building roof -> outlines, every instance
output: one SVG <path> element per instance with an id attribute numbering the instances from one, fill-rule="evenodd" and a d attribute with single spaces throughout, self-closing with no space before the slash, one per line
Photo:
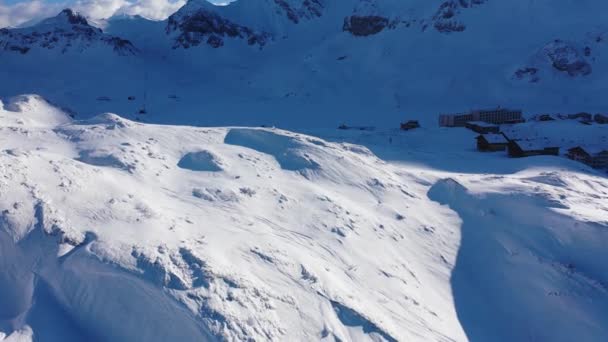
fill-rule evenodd
<path id="1" fill-rule="evenodd" d="M 522 112 L 522 110 L 518 109 L 508 108 L 500 107 L 495 107 L 497 108 L 476 109 L 471 111 L 474 112 Z"/>
<path id="2" fill-rule="evenodd" d="M 608 146 L 596 145 L 586 145 L 584 146 L 577 146 L 570 149 L 571 150 L 576 148 L 580 148 L 581 149 L 585 152 L 590 155 L 595 155 L 599 154 L 603 152 L 608 154 Z"/>
<path id="3" fill-rule="evenodd" d="M 583 154 L 587 156 L 589 156 L 589 154 L 584 148 L 580 146 L 576 146 L 568 149 L 568 153 L 572 154 L 576 153 Z"/>
<path id="4" fill-rule="evenodd" d="M 498 125 L 481 121 L 470 121 L 466 123 L 474 125 L 481 127 L 499 127 Z"/>
<path id="5" fill-rule="evenodd" d="M 488 143 L 493 144 L 504 144 L 508 143 L 508 140 L 501 134 L 483 134 L 478 137 L 483 137 Z"/>
<path id="6" fill-rule="evenodd" d="M 559 146 L 552 146 L 547 143 L 547 142 L 540 140 L 520 140 L 516 141 L 511 141 L 516 144 L 524 151 L 534 151 L 543 150 L 547 148 L 559 148 Z"/>

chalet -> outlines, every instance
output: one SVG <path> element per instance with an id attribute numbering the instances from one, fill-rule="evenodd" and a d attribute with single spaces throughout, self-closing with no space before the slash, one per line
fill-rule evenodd
<path id="1" fill-rule="evenodd" d="M 415 129 L 420 127 L 419 121 L 415 120 L 410 120 L 408 121 L 400 124 L 400 129 L 403 130 L 408 130 Z"/>
<path id="2" fill-rule="evenodd" d="M 596 114 L 594 117 L 595 122 L 601 124 L 608 124 L 608 116 L 601 114 Z"/>
<path id="3" fill-rule="evenodd" d="M 475 132 L 481 134 L 486 134 L 493 133 L 498 134 L 500 131 L 500 127 L 497 125 L 480 121 L 470 121 L 472 122 L 467 122 L 465 125 L 466 128 L 470 129 Z"/>
<path id="4" fill-rule="evenodd" d="M 498 134 L 493 133 L 489 134 L 482 134 L 477 137 L 477 148 L 479 151 L 486 152 L 502 151 L 506 150 L 509 142 L 507 138 L 502 134 Z"/>
<path id="5" fill-rule="evenodd" d="M 592 158 L 589 163 L 590 166 L 594 168 L 608 169 L 608 149 L 603 149 L 601 150 L 596 152 L 592 152 Z"/>
<path id="6" fill-rule="evenodd" d="M 608 168 L 608 147 L 584 147 L 578 146 L 568 150 L 566 156 L 571 159 L 577 161 L 584 163 L 594 168 Z"/>
<path id="7" fill-rule="evenodd" d="M 583 147 L 577 146 L 579 147 L 570 148 L 567 153 L 566 155 L 569 159 L 585 163 L 591 156 Z"/>
<path id="8" fill-rule="evenodd" d="M 589 113 L 584 112 L 580 112 L 581 113 L 572 114 L 570 114 L 566 117 L 569 119 L 582 121 L 580 122 L 589 122 L 593 121 L 593 116 Z"/>
<path id="9" fill-rule="evenodd" d="M 345 130 L 351 130 L 370 131 L 374 131 L 375 129 L 375 127 L 371 126 L 349 126 L 345 124 L 340 124 L 342 125 L 338 126 L 338 129 Z"/>
<path id="10" fill-rule="evenodd" d="M 555 119 L 549 114 L 541 114 L 538 118 L 539 121 L 554 121 Z"/>
<path id="11" fill-rule="evenodd" d="M 543 155 L 552 155 L 556 156 L 559 155 L 559 147 L 548 147 L 537 141 L 527 141 L 519 140 L 521 141 L 510 140 L 507 145 L 508 153 L 509 157 L 523 157 Z"/>
<path id="12" fill-rule="evenodd" d="M 446 127 L 464 127 L 468 121 L 480 121 L 497 125 L 499 124 L 520 123 L 525 121 L 523 118 L 521 110 L 514 110 L 499 107 L 495 109 L 475 110 L 468 113 L 454 114 L 442 114 L 439 118 L 439 125 Z"/>

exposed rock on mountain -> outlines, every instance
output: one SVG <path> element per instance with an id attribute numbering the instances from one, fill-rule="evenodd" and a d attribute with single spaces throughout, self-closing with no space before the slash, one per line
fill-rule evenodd
<path id="1" fill-rule="evenodd" d="M 389 26 L 389 21 L 387 18 L 379 16 L 360 16 L 355 15 L 345 18 L 343 28 L 343 30 L 349 32 L 355 36 L 366 36 L 373 35 L 379 33 Z"/>
<path id="2" fill-rule="evenodd" d="M 119 55 L 132 55 L 136 54 L 137 50 L 130 41 L 118 37 L 105 34 L 101 29 L 91 26 L 84 17 L 76 13 L 69 9 L 65 9 L 55 17 L 47 19 L 32 27 L 15 29 L 0 29 L 0 52 L 3 51 L 25 54 L 36 48 L 51 50 L 58 50 L 64 53 L 72 50 L 79 51 L 84 51 L 96 45 L 101 45 L 110 48 Z"/>
<path id="3" fill-rule="evenodd" d="M 539 72 L 538 68 L 532 67 L 525 67 L 517 70 L 516 70 L 514 75 L 516 79 L 521 80 L 526 80 L 532 83 L 536 83 L 540 80 L 537 74 Z"/>
<path id="4" fill-rule="evenodd" d="M 257 32 L 250 28 L 233 22 L 206 8 L 201 7 L 197 7 L 198 3 L 190 3 L 168 18 L 166 30 L 168 34 L 176 33 L 175 42 L 173 48 L 183 48 L 187 49 L 191 47 L 206 44 L 214 48 L 218 48 L 224 45 L 224 38 L 236 38 L 245 40 L 248 45 L 256 45 L 261 48 L 272 38 L 271 34 L 263 32 Z"/>
<path id="5" fill-rule="evenodd" d="M 397 11 L 391 2 L 379 2 L 375 0 L 360 0 L 355 5 L 351 15 L 344 18 L 343 31 L 348 32 L 355 36 L 369 36 L 377 34 L 387 29 L 393 29 L 397 27 L 401 20 L 399 15 L 401 11 Z"/>
<path id="6" fill-rule="evenodd" d="M 580 50 L 573 45 L 558 39 L 546 45 L 543 49 L 544 52 L 549 59 L 552 65 L 556 70 L 567 73 L 570 76 L 584 76 L 589 75 L 592 71 L 591 65 L 586 61 L 585 56 L 589 56 L 591 53 L 590 47 L 586 52 Z"/>
<path id="7" fill-rule="evenodd" d="M 295 23 L 299 23 L 303 19 L 311 19 L 322 16 L 322 11 L 324 7 L 323 1 L 319 0 L 304 0 L 299 3 L 295 5 L 290 3 L 286 0 L 273 0 L 284 12 L 289 20 Z"/>
<path id="8" fill-rule="evenodd" d="M 513 75 L 513 79 L 527 81 L 533 83 L 539 82 L 544 74 L 546 75 L 552 73 L 562 74 L 568 78 L 583 77 L 589 76 L 593 70 L 592 63 L 596 60 L 591 45 L 598 42 L 587 42 L 583 41 L 578 43 L 565 41 L 560 39 L 555 39 L 545 45 L 538 51 L 527 65 L 516 70 Z"/>
<path id="9" fill-rule="evenodd" d="M 449 0 L 442 3 L 433 17 L 433 25 L 437 31 L 444 33 L 461 32 L 466 29 L 466 25 L 457 19 L 462 9 L 466 9 L 478 5 L 485 3 L 486 0 Z"/>

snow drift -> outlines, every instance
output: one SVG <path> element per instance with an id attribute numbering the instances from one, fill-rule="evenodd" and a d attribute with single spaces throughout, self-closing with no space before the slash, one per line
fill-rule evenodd
<path id="1" fill-rule="evenodd" d="M 111 340 L 259 340 L 378 339 L 395 340 L 463 335 L 451 305 L 447 265 L 430 272 L 416 254 L 405 247 L 407 239 L 421 239 L 415 231 L 416 220 L 401 219 L 419 198 L 412 197 L 394 172 L 367 150 L 279 130 L 240 128 L 202 128 L 143 125 L 109 114 L 75 123 L 38 97 L 28 96 L 12 100 L 1 113 L 2 143 L 2 262 L 7 264 L 2 275 L 2 331 L 9 335 L 30 333 L 43 339 L 58 335 L 57 328 L 69 331 L 72 336 Z M 54 315 L 59 322 L 53 325 L 41 323 L 40 312 Z M 422 283 L 443 284 L 417 293 Z M 392 297 L 395 290 L 402 293 L 397 301 Z M 440 318 L 431 312 L 443 312 L 448 316 Z M 209 168 L 220 160 L 223 168 Z M 374 259 L 367 253 L 374 249 Z"/>
<path id="2" fill-rule="evenodd" d="M 602 341 L 608 334 L 603 323 L 608 313 L 606 254 L 608 182 L 605 177 L 559 157 L 508 161 L 496 157 L 485 172 L 449 170 L 467 154 L 471 168 L 483 168 L 484 160 L 455 143 L 448 149 L 422 142 L 447 134 L 456 142 L 473 140 L 467 132 L 438 130 L 394 136 L 390 146 L 380 133 L 353 132 L 351 136 L 321 138 L 276 129 L 180 127 L 140 124 L 109 113 L 79 122 L 36 95 L 6 100 L 0 107 L 0 263 L 0 338 L 34 340 L 192 341 L 211 340 L 441 341 L 488 340 L 506 341 L 534 339 Z M 343 141 L 356 139 L 381 155 L 399 150 L 400 161 L 384 162 L 367 148 Z M 423 166 L 430 156 L 442 155 L 442 170 Z M 508 162 L 519 170 L 510 175 L 499 175 Z M 544 163 L 543 170 L 533 168 Z"/>

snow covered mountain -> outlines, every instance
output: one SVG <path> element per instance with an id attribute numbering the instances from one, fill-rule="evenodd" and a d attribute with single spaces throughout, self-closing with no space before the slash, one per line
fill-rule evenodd
<path id="1" fill-rule="evenodd" d="M 603 86 L 608 75 L 606 33 L 608 29 L 600 13 L 608 8 L 605 1 L 536 0 L 494 1 L 463 0 L 397 1 L 347 0 L 343 1 L 281 0 L 260 0 L 236 1 L 227 6 L 215 6 L 203 0 L 192 0 L 165 21 L 150 21 L 140 17 L 122 16 L 106 20 L 103 33 L 84 27 L 93 34 L 90 38 L 76 30 L 49 29 L 61 43 L 53 50 L 41 49 L 22 55 L 22 51 L 47 44 L 44 34 L 33 40 L 28 37 L 41 29 L 3 30 L 0 77 L 13 81 L 0 83 L 0 97 L 35 92 L 64 107 L 69 107 L 83 119 L 109 110 L 150 122 L 211 125 L 277 125 L 283 127 L 334 127 L 343 122 L 364 125 L 393 126 L 406 116 L 434 123 L 438 112 L 458 112 L 477 107 L 509 106 L 522 108 L 531 115 L 540 112 L 607 112 L 603 96 Z M 142 107 L 146 108 L 147 116 L 138 115 Z M 66 46 L 76 53 L 61 53 Z"/>
<path id="2" fill-rule="evenodd" d="M 608 182 L 605 176 L 572 161 L 557 157 L 513 159 L 474 152 L 469 147 L 475 135 L 463 129 L 424 129 L 404 135 L 398 132 L 316 131 L 326 139 L 276 129 L 179 127 L 137 123 L 109 113 L 79 122 L 37 96 L 20 96 L 0 104 L 0 340 L 69 341 L 96 340 L 127 341 L 283 340 L 302 341 L 460 341 L 605 340 L 607 309 Z M 354 145 L 343 141 L 355 141 L 369 146 Z"/>
<path id="3" fill-rule="evenodd" d="M 608 2 L 596 0 L 383 0 L 241 0 L 219 7 L 202 0 L 192 0 L 163 22 L 125 15 L 94 22 L 68 9 L 31 27 L 0 30 L 0 341 L 512 341 L 606 341 L 608 334 L 608 181 L 605 173 L 562 157 L 509 158 L 503 153 L 480 153 L 474 150 L 475 133 L 462 128 L 436 127 L 437 114 L 498 105 L 523 108 L 526 114 L 608 112 L 604 96 L 608 70 L 608 27 L 602 15 Z M 571 120 L 513 125 L 506 132 L 530 143 L 540 140 L 565 148 L 586 144 L 603 148 L 608 142 L 605 124 Z M 420 119 L 422 127 L 408 132 L 392 129 L 405 119 Z M 340 123 L 379 127 L 375 130 L 336 130 Z"/>
<path id="4" fill-rule="evenodd" d="M 0 50 L 27 55 L 32 49 L 51 50 L 56 50 L 63 54 L 69 51 L 81 52 L 93 48 L 108 48 L 112 50 L 118 55 L 130 55 L 135 54 L 136 50 L 130 42 L 121 38 L 105 34 L 99 29 L 90 25 L 85 18 L 66 8 L 55 17 L 47 19 L 31 27 L 18 29 L 0 29 Z"/>

